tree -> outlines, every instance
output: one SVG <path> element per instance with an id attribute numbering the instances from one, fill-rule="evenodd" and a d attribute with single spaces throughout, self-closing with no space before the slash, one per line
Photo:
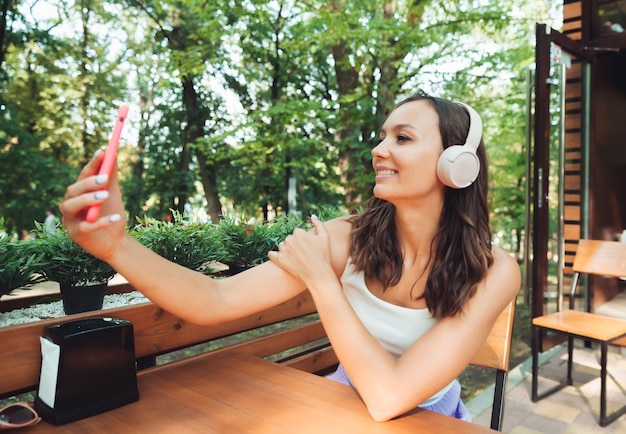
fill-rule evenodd
<path id="1" fill-rule="evenodd" d="M 101 22 L 111 22 L 114 15 L 105 10 L 102 3 L 90 2 L 87 6 L 59 3 L 58 14 L 43 18 L 37 16 L 36 4 L 12 15 L 15 20 L 6 27 L 20 29 L 9 38 L 11 42 L 5 52 L 6 77 L 2 89 L 2 104 L 6 121 L 0 128 L 0 136 L 4 142 L 0 150 L 5 164 L 18 163 L 0 174 L 0 181 L 11 194 L 6 196 L 2 211 L 8 228 L 15 231 L 33 229 L 33 220 L 43 215 L 46 207 L 57 204 L 63 196 L 65 187 L 79 166 L 85 163 L 97 148 L 106 143 L 112 125 L 111 121 L 118 108 L 112 102 L 121 97 L 125 90 L 121 74 L 116 67 L 121 59 L 105 49 L 114 42 L 106 37 L 96 40 L 88 30 L 94 25 L 90 20 L 95 19 Z M 68 26 L 79 21 L 83 26 Z M 82 29 L 82 33 L 72 33 L 76 29 Z"/>
<path id="2" fill-rule="evenodd" d="M 15 42 L 12 37 L 11 26 L 12 22 L 17 21 L 15 17 L 17 14 L 17 1 L 7 0 L 2 0 L 2 3 L 0 13 L 0 83 L 4 82 L 6 75 L 4 72 L 3 66 L 8 48 L 10 44 Z"/>
<path id="3" fill-rule="evenodd" d="M 221 26 L 220 9 L 214 5 L 204 3 L 200 5 L 192 1 L 184 2 L 147 2 L 132 1 L 131 3 L 146 13 L 154 23 L 158 40 L 166 42 L 169 50 L 169 71 L 179 76 L 182 91 L 181 96 L 185 114 L 185 121 L 183 125 L 183 135 L 177 168 L 178 173 L 188 173 L 196 143 L 201 142 L 207 133 L 206 125 L 213 114 L 207 104 L 207 96 L 201 89 L 199 84 L 210 61 L 219 53 Z M 211 166 L 211 160 L 202 152 L 195 153 L 210 214 L 215 220 L 221 218 L 222 212 L 217 190 L 216 168 Z M 176 194 L 171 205 L 172 209 L 183 213 L 190 188 L 185 176 L 175 181 Z"/>
<path id="4" fill-rule="evenodd" d="M 216 221 L 231 204 L 244 204 L 264 217 L 296 211 L 307 215 L 326 205 L 357 205 L 370 194 L 373 181 L 370 151 L 377 141 L 378 130 L 393 104 L 419 87 L 435 94 L 468 102 L 483 114 L 488 152 L 492 159 L 494 185 L 493 232 L 506 235 L 498 240 L 517 246 L 523 225 L 523 204 L 520 185 L 524 184 L 523 157 L 523 72 L 532 61 L 532 26 L 537 12 L 545 14 L 545 2 L 537 0 L 525 3 L 415 0 L 406 2 L 369 0 L 344 1 L 245 0 L 240 2 L 184 0 L 176 1 L 128 0 L 122 15 L 119 2 L 54 2 L 58 12 L 36 20 L 28 14 L 39 2 L 25 0 L 19 14 L 16 2 L 9 2 L 1 24 L 14 32 L 3 32 L 6 77 L 0 95 L 5 112 L 0 134 L 3 152 L 12 151 L 11 162 L 37 153 L 72 171 L 77 169 L 108 136 L 117 100 L 131 95 L 126 88 L 131 86 L 140 122 L 128 125 L 138 138 L 120 150 L 120 172 L 130 215 L 164 216 L 172 208 L 182 212 L 191 198 L 203 193 L 209 215 Z M 28 180 L 0 174 L 3 184 L 17 183 L 15 192 L 28 190 Z M 38 167 L 48 163 L 34 159 L 25 166 Z M 101 32 L 102 25 L 116 29 L 112 32 Z M 506 150 L 491 144 L 507 143 Z"/>
<path id="5" fill-rule="evenodd" d="M 522 4 L 485 4 L 481 13 L 493 17 L 489 21 L 476 27 L 470 36 L 476 41 L 474 50 L 481 53 L 470 53 L 471 57 L 479 57 L 481 62 L 472 63 L 447 75 L 443 87 L 448 94 L 464 96 L 482 114 L 484 127 L 484 138 L 490 165 L 491 215 L 491 225 L 495 243 L 514 253 L 520 261 L 525 253 L 522 249 L 525 230 L 526 205 L 525 200 L 527 144 L 524 139 L 529 120 L 527 116 L 527 74 L 534 66 L 534 29 L 536 21 L 549 21 L 551 16 L 558 15 L 550 8 L 556 5 L 541 1 L 533 1 Z M 484 31 L 485 25 L 490 26 L 487 38 Z"/>

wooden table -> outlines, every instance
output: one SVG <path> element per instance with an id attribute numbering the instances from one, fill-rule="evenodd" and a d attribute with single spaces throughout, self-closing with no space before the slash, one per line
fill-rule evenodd
<path id="1" fill-rule="evenodd" d="M 240 433 L 321 433 L 325 434 L 344 433 L 443 433 L 466 434 L 495 432 L 490 429 L 419 409 L 406 416 L 382 423 L 373 421 L 362 402 L 352 388 L 296 369 L 241 354 L 201 356 L 143 372 L 138 375 L 139 401 L 92 417 L 56 427 L 42 421 L 38 426 L 20 430 L 24 433 L 46 432 L 79 433 L 217 433 L 221 434 Z"/>

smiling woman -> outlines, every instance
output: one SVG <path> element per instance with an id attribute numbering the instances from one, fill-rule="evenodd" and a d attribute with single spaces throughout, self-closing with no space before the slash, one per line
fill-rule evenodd
<path id="1" fill-rule="evenodd" d="M 308 289 L 340 365 L 332 377 L 355 388 L 374 421 L 387 421 L 418 406 L 461 419 L 471 418 L 460 399 L 460 387 L 456 379 L 483 344 L 497 320 L 519 290 L 519 267 L 509 255 L 491 244 L 487 198 L 488 172 L 479 119 L 468 106 L 419 92 L 395 106 L 382 128 L 381 142 L 372 150 L 373 166 L 378 172 L 374 194 L 360 213 L 323 222 L 313 216 L 311 231 L 297 228 L 268 255 L 270 260 L 232 276 L 216 280 L 175 264 L 147 249 L 129 234 L 123 217 L 126 213 L 115 171 L 104 185 L 96 183 L 102 155 L 95 156 L 84 168 L 78 180 L 67 189 L 68 194 L 60 207 L 67 230 L 74 241 L 95 256 L 106 261 L 127 278 L 128 282 L 165 310 L 189 322 L 209 326 L 254 314 L 287 301 Z M 467 164 L 456 165 L 456 157 L 467 152 L 481 170 L 466 174 Z M 84 209 L 95 204 L 101 204 L 101 218 L 93 223 L 84 221 Z M 105 187 L 111 194 L 106 198 L 94 196 L 93 192 Z M 446 151 L 466 142 L 450 159 Z M 456 183 L 458 176 L 470 182 Z"/>
<path id="2" fill-rule="evenodd" d="M 436 171 L 436 163 L 443 149 L 439 128 L 439 121 L 437 113 L 426 100 L 399 105 L 389 116 L 382 127 L 379 144 L 372 149 L 372 162 L 376 175 L 376 183 L 373 191 L 375 196 L 386 200 L 397 199 L 404 197 L 410 199 L 416 195 L 423 195 L 435 188 L 442 189 L 441 183 L 437 182 Z"/>

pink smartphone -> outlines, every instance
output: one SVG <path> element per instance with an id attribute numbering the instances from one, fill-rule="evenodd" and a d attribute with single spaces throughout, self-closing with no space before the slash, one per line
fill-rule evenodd
<path id="1" fill-rule="evenodd" d="M 100 175 L 105 174 L 110 176 L 116 159 L 119 142 L 123 126 L 127 117 L 129 109 L 129 105 L 123 104 L 119 108 L 112 134 L 105 151 L 105 155 L 98 173 Z M 87 211 L 86 218 L 87 222 L 95 222 L 98 218 L 101 205 L 91 205 Z"/>

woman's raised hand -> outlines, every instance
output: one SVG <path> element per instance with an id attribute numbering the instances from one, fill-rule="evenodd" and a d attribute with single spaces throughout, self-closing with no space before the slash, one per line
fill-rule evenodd
<path id="1" fill-rule="evenodd" d="M 125 211 L 117 177 L 117 167 L 114 168 L 110 177 L 96 175 L 104 157 L 104 152 L 98 152 L 82 170 L 76 182 L 68 187 L 64 199 L 59 208 L 63 216 L 62 221 L 67 230 L 70 237 L 80 246 L 93 255 L 104 260 L 111 257 L 126 233 Z M 88 207 L 95 204 L 101 204 L 99 218 L 93 223 L 87 222 L 85 218 Z"/>
<path id="2" fill-rule="evenodd" d="M 293 234 L 287 237 L 284 242 L 280 243 L 278 252 L 274 251 L 270 252 L 268 256 L 272 262 L 295 277 L 297 277 L 310 286 L 315 279 L 321 277 L 322 271 L 327 270 L 332 274 L 330 254 L 330 239 L 323 222 L 313 216 L 312 221 L 314 229 L 308 232 L 301 229 L 296 229 Z"/>

